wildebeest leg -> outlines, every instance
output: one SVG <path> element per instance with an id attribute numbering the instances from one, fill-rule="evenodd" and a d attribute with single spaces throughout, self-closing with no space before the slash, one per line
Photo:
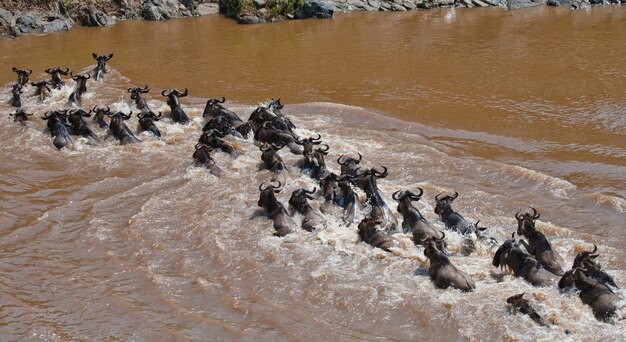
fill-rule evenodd
<path id="1" fill-rule="evenodd" d="M 525 240 L 521 239 L 520 238 L 519 242 L 527 251 L 529 254 L 533 255 L 533 250 L 532 252 L 531 248 Z"/>

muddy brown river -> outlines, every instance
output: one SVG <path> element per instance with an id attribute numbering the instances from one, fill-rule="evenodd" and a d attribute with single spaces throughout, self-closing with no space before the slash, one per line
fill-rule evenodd
<path id="1" fill-rule="evenodd" d="M 437 228 L 444 228 L 434 211 L 434 195 L 444 191 L 459 191 L 453 207 L 472 222 L 479 220 L 500 243 L 518 228 L 513 214 L 533 206 L 542 214 L 537 224 L 570 267 L 576 253 L 598 246 L 599 261 L 621 288 L 615 292 L 624 299 L 626 282 L 626 77 L 626 7 L 609 6 L 577 11 L 545 7 L 512 11 L 497 9 L 445 9 L 404 13 L 341 13 L 331 20 L 310 20 L 244 27 L 219 16 L 163 22 L 128 21 L 103 29 L 76 28 L 71 32 L 0 40 L 0 341 L 121 340 L 125 341 L 288 340 L 624 340 L 626 324 L 623 299 L 616 321 L 601 324 L 574 291 L 562 293 L 555 287 L 537 288 L 508 274 L 501 282 L 492 277 L 494 249 L 482 243 L 471 256 L 460 255 L 465 237 L 447 231 L 452 261 L 476 280 L 474 293 L 434 289 L 422 247 L 415 247 L 408 234 L 396 234 L 401 246 L 388 253 L 360 242 L 354 225 L 345 226 L 340 213 L 324 215 L 328 228 L 310 233 L 300 229 L 284 238 L 273 237 L 272 223 L 257 212 L 258 186 L 271 176 L 261 169 L 260 151 L 252 139 L 227 138 L 239 149 L 239 159 L 217 152 L 214 158 L 227 173 L 218 178 L 203 168 L 193 167 L 191 155 L 205 120 L 201 117 L 207 98 L 226 97 L 225 105 L 246 119 L 257 106 L 279 96 L 302 137 L 319 134 L 330 147 L 327 164 L 335 172 L 339 155 L 362 153 L 364 166 L 388 166 L 389 176 L 377 182 L 384 200 L 395 213 L 397 203 L 390 197 L 395 190 L 423 188 L 426 196 L 415 205 Z M 141 144 L 121 146 L 103 130 L 93 128 L 104 142 L 96 147 L 76 137 L 72 148 L 56 150 L 39 116 L 47 111 L 66 107 L 75 82 L 70 80 L 41 104 L 27 85 L 22 96 L 25 111 L 37 114 L 23 128 L 9 119 L 10 85 L 16 80 L 11 67 L 32 69 L 31 81 L 45 79 L 44 69 L 58 66 L 78 72 L 95 68 L 91 53 L 115 53 L 103 82 L 88 80 L 83 108 L 101 104 L 126 112 L 137 110 L 125 89 L 149 84 L 148 103 L 154 110 L 170 113 L 161 90 L 189 88 L 181 103 L 192 120 L 186 127 L 165 119 L 158 122 L 164 140 L 138 133 Z M 319 186 L 295 166 L 302 157 L 281 151 L 289 171 L 288 180 L 278 199 L 286 205 L 292 190 Z M 512 314 L 505 304 L 508 297 L 521 292 L 552 326 L 544 329 L 522 314 Z M 127 122 L 133 131 L 138 126 L 136 117 Z M 322 199 L 311 201 L 317 209 Z"/>

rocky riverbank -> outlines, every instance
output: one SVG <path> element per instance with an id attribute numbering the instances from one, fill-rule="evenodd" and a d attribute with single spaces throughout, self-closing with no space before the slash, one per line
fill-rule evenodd
<path id="1" fill-rule="evenodd" d="M 77 25 L 88 26 L 112 26 L 118 21 L 130 19 L 163 20 L 208 15 L 221 13 L 243 24 L 253 24 L 293 19 L 320 18 L 331 18 L 335 12 L 364 11 L 403 11 L 444 7 L 486 7 L 497 6 L 509 9 L 516 9 L 540 5 L 562 6 L 574 9 L 590 7 L 592 5 L 626 3 L 626 0 L 9 0 L 0 4 L 0 37 L 15 37 L 29 33 L 44 33 L 68 30 Z"/>

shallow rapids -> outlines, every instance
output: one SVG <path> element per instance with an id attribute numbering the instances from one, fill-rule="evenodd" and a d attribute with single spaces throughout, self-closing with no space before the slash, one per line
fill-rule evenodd
<path id="1" fill-rule="evenodd" d="M 625 335 L 626 320 L 608 324 L 597 321 L 575 293 L 560 293 L 557 288 L 534 288 L 521 279 L 507 276 L 499 284 L 491 275 L 492 250 L 482 244 L 472 256 L 460 256 L 462 236 L 447 231 L 454 262 L 477 282 L 475 293 L 435 289 L 429 278 L 422 247 L 415 247 L 408 235 L 398 234 L 402 246 L 390 254 L 359 242 L 355 226 L 342 224 L 339 213 L 325 216 L 329 228 L 311 233 L 300 230 L 283 238 L 273 237 L 272 222 L 258 213 L 258 185 L 271 177 L 268 171 L 260 171 L 260 151 L 251 140 L 228 138 L 242 154 L 234 160 L 224 153 L 215 153 L 215 160 L 227 173 L 219 179 L 204 168 L 193 167 L 191 156 L 200 133 L 205 97 L 181 100 L 192 122 L 186 127 L 164 120 L 157 123 L 165 139 L 161 141 L 146 133 L 138 135 L 141 144 L 121 146 L 109 136 L 99 147 L 75 137 L 75 148 L 57 150 L 44 130 L 46 124 L 38 117 L 46 111 L 65 107 L 74 82 L 69 81 L 63 89 L 53 91 L 51 98 L 39 105 L 27 87 L 23 95 L 25 112 L 36 113 L 24 128 L 8 119 L 9 84 L 0 91 L 0 133 L 1 149 L 0 284 L 3 340 L 86 340 L 109 339 L 132 340 L 390 340 L 621 340 Z M 292 118 L 303 138 L 318 133 L 331 148 L 326 163 L 336 172 L 338 155 L 362 153 L 364 166 L 388 166 L 389 176 L 378 181 L 384 199 L 395 214 L 394 190 L 423 188 L 426 194 L 416 207 L 440 229 L 444 229 L 433 212 L 434 196 L 441 191 L 459 191 L 454 208 L 472 221 L 480 220 L 501 243 L 516 229 L 515 212 L 533 205 L 542 213 L 537 227 L 548 236 L 569 267 L 576 253 L 597 243 L 601 263 L 623 289 L 626 284 L 625 231 L 621 230 L 626 204 L 620 197 L 586 191 L 567 181 L 531 169 L 491 160 L 459 156 L 452 147 L 422 135 L 433 128 L 392 118 L 364 108 L 333 103 L 291 103 L 285 97 L 283 113 Z M 84 109 L 105 103 L 115 110 L 136 111 L 125 89 L 136 84 L 111 66 L 104 82 L 89 82 L 83 99 Z M 525 315 L 510 315 L 505 298 L 524 291 L 537 311 L 553 325 L 550 329 L 539 327 Z M 295 167 L 300 156 L 280 151 L 289 169 L 288 183 L 278 197 L 285 205 L 292 191 L 317 185 Z M 147 93 L 151 109 L 168 113 L 169 109 L 156 88 Z M 259 103 L 231 103 L 224 104 L 245 119 Z M 138 123 L 135 116 L 127 122 L 134 131 Z M 102 139 L 107 133 L 91 126 Z"/>

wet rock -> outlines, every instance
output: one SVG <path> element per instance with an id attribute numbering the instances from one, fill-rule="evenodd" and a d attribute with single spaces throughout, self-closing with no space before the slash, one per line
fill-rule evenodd
<path id="1" fill-rule="evenodd" d="M 402 2 L 402 6 L 403 6 L 408 10 L 414 10 L 416 7 L 416 5 L 414 1 L 405 0 Z"/>
<path id="2" fill-rule="evenodd" d="M 12 26 L 13 21 L 14 17 L 12 13 L 2 8 L 0 8 L 0 26 Z"/>
<path id="3" fill-rule="evenodd" d="M 381 1 L 377 0 L 368 0 L 367 4 L 375 10 L 379 10 L 380 9 L 382 4 Z"/>
<path id="4" fill-rule="evenodd" d="M 237 22 L 241 24 L 259 24 L 265 22 L 260 17 L 253 15 L 244 15 L 244 16 L 236 18 Z"/>
<path id="5" fill-rule="evenodd" d="M 360 1 L 353 3 L 353 5 L 352 5 L 355 9 L 365 11 L 374 11 L 378 9 L 378 7 L 376 8 L 374 8 L 369 5 L 366 2 Z"/>
<path id="6" fill-rule="evenodd" d="M 29 14 L 21 16 L 16 19 L 15 24 L 11 29 L 14 36 L 18 36 L 24 33 L 29 33 L 34 30 L 39 28 L 42 26 L 36 21 L 35 17 Z"/>
<path id="7" fill-rule="evenodd" d="M 266 1 L 264 0 L 253 0 L 253 4 L 255 8 L 259 9 L 267 7 L 266 6 Z"/>
<path id="8" fill-rule="evenodd" d="M 379 11 L 391 11 L 392 9 L 391 4 L 383 1 L 383 2 L 380 3 Z"/>
<path id="9" fill-rule="evenodd" d="M 45 33 L 64 31 L 71 30 L 72 26 L 66 19 L 62 18 L 48 18 L 53 20 L 51 20 L 42 24 L 42 31 Z"/>
<path id="10" fill-rule="evenodd" d="M 111 26 L 115 24 L 115 20 L 111 17 L 107 15 L 103 12 L 97 9 L 91 7 L 87 7 L 83 9 L 79 19 L 80 19 L 82 26 L 91 26 L 98 27 Z"/>
<path id="11" fill-rule="evenodd" d="M 394 11 L 405 11 L 407 10 L 404 6 L 394 3 L 391 4 L 391 9 Z"/>
<path id="12" fill-rule="evenodd" d="M 331 5 L 321 0 L 304 0 L 304 3 L 298 7 L 295 11 L 294 15 L 296 19 L 319 18 L 332 18 L 334 11 L 334 7 Z"/>

